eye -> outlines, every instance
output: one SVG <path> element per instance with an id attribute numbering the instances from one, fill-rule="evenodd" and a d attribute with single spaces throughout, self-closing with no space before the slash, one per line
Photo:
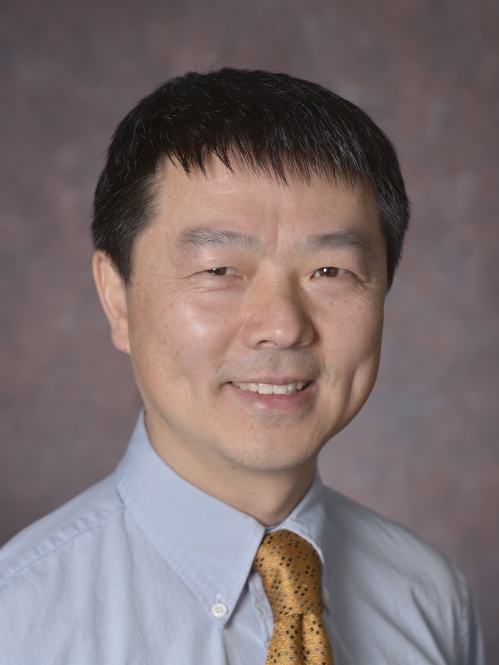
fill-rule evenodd
<path id="1" fill-rule="evenodd" d="M 219 268 L 215 268 L 207 270 L 208 273 L 217 276 L 224 276 L 229 275 L 236 274 L 236 270 L 232 268 L 228 267 L 217 267 Z"/>
<path id="2" fill-rule="evenodd" d="M 313 275 L 313 277 L 336 277 L 340 275 L 344 270 L 336 267 L 324 267 L 317 270 Z"/>

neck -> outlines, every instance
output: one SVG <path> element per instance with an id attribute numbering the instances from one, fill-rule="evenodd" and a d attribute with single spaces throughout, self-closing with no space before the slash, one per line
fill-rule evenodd
<path id="1" fill-rule="evenodd" d="M 175 437 L 165 436 L 165 432 L 151 419 L 146 416 L 146 425 L 149 437 L 154 448 L 163 461 L 180 476 L 198 488 L 252 517 L 265 526 L 279 525 L 293 510 L 308 490 L 313 478 L 317 456 L 296 468 L 280 470 L 265 470 L 249 468 L 238 464 L 220 455 L 212 457 L 175 440 Z"/>

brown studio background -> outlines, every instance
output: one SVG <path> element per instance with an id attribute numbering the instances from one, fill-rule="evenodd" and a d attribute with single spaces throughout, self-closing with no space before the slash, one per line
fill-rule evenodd
<path id="1" fill-rule="evenodd" d="M 409 526 L 455 560 L 469 578 L 480 608 L 490 663 L 499 661 L 499 443 L 499 230 L 497 222 L 499 207 L 499 4 L 492 0 L 213 0 L 44 0 L 0 1 L 0 132 L 0 227 L 0 543 L 111 471 L 124 450 L 140 405 L 127 358 L 113 349 L 91 280 L 88 224 L 93 189 L 103 161 L 102 154 L 116 124 L 139 98 L 171 75 L 223 65 L 281 70 L 324 84 L 364 107 L 394 140 L 400 154 L 413 207 L 413 221 L 403 261 L 388 301 L 382 365 L 376 389 L 359 417 L 325 449 L 320 462 L 323 478 L 340 491 Z"/>

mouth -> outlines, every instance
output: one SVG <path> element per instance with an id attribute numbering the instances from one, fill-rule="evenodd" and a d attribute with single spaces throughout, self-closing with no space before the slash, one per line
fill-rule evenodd
<path id="1" fill-rule="evenodd" d="M 305 389 L 312 381 L 297 381 L 293 382 L 280 384 L 272 383 L 259 383 L 255 382 L 245 383 L 232 382 L 234 386 L 244 391 L 248 391 L 262 395 L 293 395 Z"/>

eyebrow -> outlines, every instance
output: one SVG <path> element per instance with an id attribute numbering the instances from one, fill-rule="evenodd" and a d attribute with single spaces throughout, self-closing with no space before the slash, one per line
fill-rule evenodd
<path id="1" fill-rule="evenodd" d="M 337 232 L 314 235 L 310 236 L 301 243 L 302 251 L 309 251 L 341 249 L 343 248 L 352 249 L 358 252 L 363 259 L 369 259 L 375 252 L 375 242 L 371 235 L 355 229 L 343 232 Z"/>
<path id="2" fill-rule="evenodd" d="M 182 251 L 190 251 L 211 246 L 216 246 L 237 247 L 248 250 L 260 250 L 262 246 L 261 242 L 255 237 L 239 232 L 206 228 L 189 229 L 182 232 L 176 244 Z"/>
<path id="3" fill-rule="evenodd" d="M 183 251 L 189 252 L 194 250 L 212 246 L 235 247 L 251 251 L 261 251 L 263 245 L 257 237 L 238 232 L 201 227 L 183 231 L 175 244 Z M 304 252 L 339 249 L 343 248 L 352 249 L 359 253 L 363 260 L 368 260 L 375 252 L 375 244 L 371 235 L 358 230 L 354 229 L 343 232 L 336 232 L 313 235 L 303 239 L 299 244 L 299 249 Z"/>

